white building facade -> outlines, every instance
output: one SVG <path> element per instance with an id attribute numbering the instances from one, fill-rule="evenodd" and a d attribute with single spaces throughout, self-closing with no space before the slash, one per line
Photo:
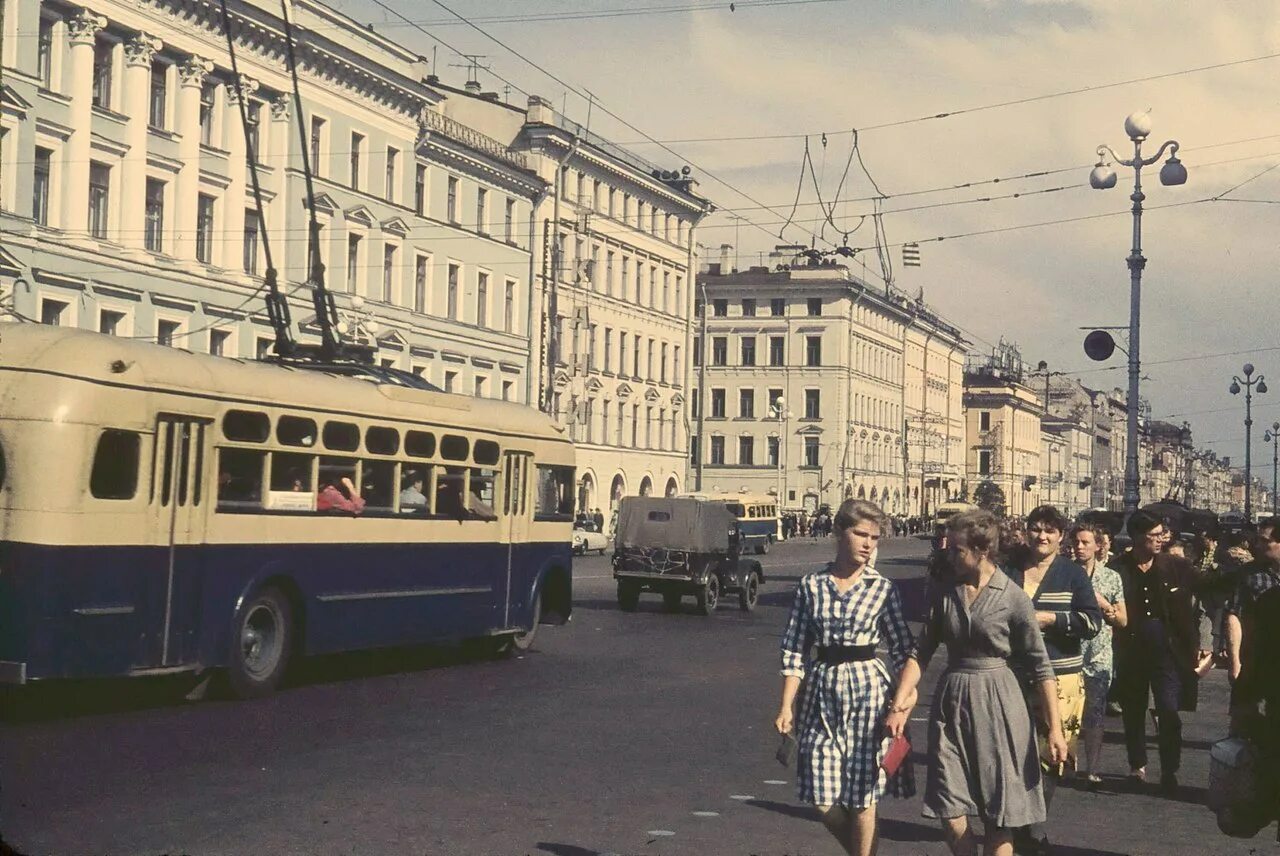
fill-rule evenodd
<path id="1" fill-rule="evenodd" d="M 783 509 L 817 509 L 853 497 L 874 500 L 891 514 L 924 514 L 959 490 L 963 466 L 962 370 L 965 344 L 959 334 L 920 303 L 873 288 L 839 265 L 725 272 L 717 264 L 698 279 L 706 305 L 693 348 L 703 380 L 697 400 L 702 440 L 694 445 L 691 479 L 694 489 L 709 493 L 747 493 L 780 496 Z"/>

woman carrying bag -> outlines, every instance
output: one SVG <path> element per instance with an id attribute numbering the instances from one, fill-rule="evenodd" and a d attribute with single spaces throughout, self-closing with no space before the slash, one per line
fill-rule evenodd
<path id="1" fill-rule="evenodd" d="M 895 674 L 901 670 L 913 643 L 896 585 L 876 572 L 871 560 L 888 519 L 874 503 L 851 499 L 840 506 L 834 521 L 837 551 L 836 561 L 824 570 L 807 575 L 800 581 L 781 647 L 783 685 L 780 711 L 774 723 L 780 734 L 791 734 L 794 725 L 798 746 L 797 775 L 800 800 L 815 805 L 825 826 L 850 855 L 871 856 L 877 849 L 876 802 L 886 794 L 909 798 L 915 791 L 909 763 L 902 763 L 891 776 L 880 766 L 894 741 L 884 736 L 884 724 L 894 678 L 875 652 L 880 642 L 886 643 Z M 816 657 L 806 662 L 807 653 L 816 647 Z"/>

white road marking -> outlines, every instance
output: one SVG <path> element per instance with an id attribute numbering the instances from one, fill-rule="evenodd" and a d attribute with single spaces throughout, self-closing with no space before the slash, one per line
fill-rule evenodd
<path id="1" fill-rule="evenodd" d="M 720 812 L 711 811 L 693 811 L 691 815 L 698 817 L 718 817 Z"/>
<path id="2" fill-rule="evenodd" d="M 664 830 L 650 830 L 645 833 L 652 837 L 670 837 L 675 835 L 674 831 Z"/>
<path id="3" fill-rule="evenodd" d="M 774 785 L 785 785 L 789 783 L 784 780 L 764 780 L 763 784 Z"/>
<path id="4" fill-rule="evenodd" d="M 740 801 L 747 801 L 752 800 L 757 798 L 753 795 L 737 794 L 733 794 L 729 796 L 730 799 Z"/>
<path id="5" fill-rule="evenodd" d="M 612 574 L 596 575 L 582 575 L 574 575 L 575 579 L 583 580 L 590 579 L 601 579 L 612 578 Z"/>

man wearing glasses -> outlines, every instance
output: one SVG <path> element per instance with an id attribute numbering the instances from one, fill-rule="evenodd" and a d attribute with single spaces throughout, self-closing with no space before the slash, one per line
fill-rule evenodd
<path id="1" fill-rule="evenodd" d="M 1182 731 L 1180 711 L 1195 711 L 1198 692 L 1197 668 L 1210 657 L 1211 640 L 1203 609 L 1194 589 L 1198 579 L 1188 560 L 1161 552 L 1171 533 L 1165 521 L 1145 511 L 1135 511 L 1125 525 L 1134 545 L 1130 551 L 1113 560 L 1112 567 L 1121 573 L 1128 616 L 1127 627 L 1116 629 L 1114 647 L 1131 785 L 1139 789 L 1146 780 L 1146 718 L 1149 692 L 1154 703 L 1161 770 L 1161 788 L 1168 796 L 1177 793 Z"/>

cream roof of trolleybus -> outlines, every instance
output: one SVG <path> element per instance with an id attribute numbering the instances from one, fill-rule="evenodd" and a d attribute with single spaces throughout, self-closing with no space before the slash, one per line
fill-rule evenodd
<path id="1" fill-rule="evenodd" d="M 374 419 L 416 422 L 568 443 L 565 433 L 548 416 L 521 404 L 377 383 L 315 370 L 203 354 L 81 330 L 33 324 L 0 324 L 0 418 L 11 417 L 102 424 L 153 418 L 148 413 L 112 412 L 106 399 L 111 389 L 192 397 L 231 407 L 251 406 L 354 415 Z M 71 397 L 57 390 L 57 379 L 86 382 L 101 391 L 101 396 L 79 391 Z"/>

